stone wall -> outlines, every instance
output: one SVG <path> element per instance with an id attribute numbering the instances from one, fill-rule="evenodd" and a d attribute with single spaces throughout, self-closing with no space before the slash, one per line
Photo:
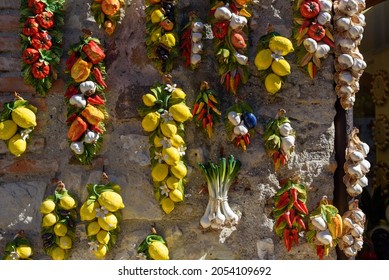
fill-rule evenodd
<path id="1" fill-rule="evenodd" d="M 98 182 L 104 169 L 112 180 L 122 186 L 122 194 L 126 207 L 123 212 L 123 223 L 117 245 L 106 259 L 136 259 L 136 247 L 149 232 L 151 225 L 155 224 L 159 233 L 166 238 L 173 259 L 317 259 L 315 250 L 301 238 L 301 245 L 286 253 L 282 242 L 272 231 L 274 221 L 272 217 L 273 196 L 279 187 L 278 181 L 298 173 L 308 189 L 308 209 L 313 209 L 323 195 L 333 196 L 333 173 L 336 167 L 334 156 L 334 124 L 336 94 L 333 89 L 333 76 L 332 57 L 326 60 L 317 80 L 313 81 L 295 65 L 293 53 L 291 59 L 292 73 L 277 96 L 269 96 L 260 81 L 254 65 L 250 65 L 251 75 L 249 81 L 240 91 L 239 96 L 251 105 L 259 123 L 251 144 L 245 154 L 228 142 L 223 123 L 217 124 L 215 138 L 210 140 L 191 123 L 186 126 L 186 140 L 188 147 L 186 158 L 189 169 L 185 202 L 178 205 L 170 215 L 165 215 L 154 198 L 149 165 L 148 138 L 141 128 L 141 120 L 137 113 L 137 107 L 141 105 L 141 97 L 155 81 L 160 81 L 161 77 L 148 60 L 143 42 L 145 27 L 144 0 L 129 0 L 124 20 L 112 37 L 107 37 L 98 29 L 89 12 L 89 1 L 68 0 L 65 5 L 66 11 L 64 34 L 64 61 L 67 57 L 66 51 L 70 45 L 77 42 L 83 27 L 92 30 L 95 36 L 101 38 L 107 53 L 107 83 L 109 87 L 107 106 L 110 117 L 102 151 L 91 166 L 82 166 L 73 161 L 67 144 L 66 109 L 64 101 L 65 83 L 62 63 L 59 79 L 46 98 L 35 97 L 31 87 L 24 85 L 20 76 L 18 26 L 20 1 L 0 1 L 0 103 L 12 101 L 12 91 L 18 91 L 25 98 L 38 107 L 38 126 L 28 147 L 28 152 L 18 159 L 8 153 L 4 144 L 0 142 L 0 253 L 18 230 L 24 229 L 32 241 L 35 251 L 34 259 L 49 259 L 42 251 L 42 243 L 39 235 L 41 215 L 38 210 L 42 199 L 54 190 L 53 178 L 61 179 L 82 203 L 87 195 L 85 184 Z M 217 161 L 222 147 L 226 156 L 232 154 L 243 163 L 237 181 L 229 192 L 230 205 L 242 215 L 238 226 L 220 231 L 202 231 L 198 223 L 205 210 L 208 199 L 206 194 L 200 192 L 205 185 L 205 179 L 197 167 L 198 162 Z M 266 156 L 261 138 L 264 126 L 269 119 L 274 117 L 279 108 L 284 108 L 297 131 L 296 152 L 286 167 L 282 168 L 275 175 L 271 159 Z M 276 31 L 289 38 L 292 34 L 292 10 L 290 1 L 253 0 L 253 16 L 250 22 L 251 29 L 249 50 L 250 60 L 254 60 L 258 39 L 266 33 L 267 24 L 272 24 Z M 182 87 L 187 94 L 187 103 L 192 106 L 201 81 L 205 79 L 224 97 L 221 106 L 224 111 L 235 102 L 235 98 L 223 92 L 218 80 L 211 41 L 207 41 L 204 62 L 199 70 L 195 72 L 185 69 L 182 62 L 178 61 L 172 74 L 174 83 Z M 182 27 L 189 11 L 196 10 L 204 22 L 211 4 L 206 0 L 192 1 L 182 0 L 178 3 Z M 77 227 L 77 234 L 71 259 L 94 259 L 88 248 L 84 225 L 80 222 Z"/>

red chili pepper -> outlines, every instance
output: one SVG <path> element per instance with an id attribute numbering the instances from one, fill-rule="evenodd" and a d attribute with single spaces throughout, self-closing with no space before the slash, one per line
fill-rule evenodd
<path id="1" fill-rule="evenodd" d="M 106 88 L 107 86 L 107 85 L 104 80 L 102 76 L 102 74 L 99 68 L 95 67 L 94 67 L 92 72 L 95 78 L 97 83 L 101 86 Z"/>
<path id="2" fill-rule="evenodd" d="M 102 134 L 103 132 L 103 130 L 97 126 L 95 125 L 91 125 L 91 130 L 92 130 L 98 133 Z"/>
<path id="3" fill-rule="evenodd" d="M 78 90 L 74 85 L 70 85 L 67 90 L 65 94 L 65 97 L 69 99 L 73 96 L 77 94 L 78 94 L 79 91 Z"/>
<path id="4" fill-rule="evenodd" d="M 203 108 L 200 113 L 197 117 L 198 118 L 196 119 L 200 121 L 203 117 L 205 114 L 207 110 L 204 108 Z"/>
<path id="5" fill-rule="evenodd" d="M 247 134 L 243 135 L 243 138 L 247 146 L 248 145 L 250 144 L 250 137 L 248 132 Z"/>
<path id="6" fill-rule="evenodd" d="M 320 259 L 321 261 L 324 257 L 324 246 L 322 245 L 317 245 L 316 248 L 316 252 Z"/>
<path id="7" fill-rule="evenodd" d="M 300 27 L 298 31 L 298 33 L 301 33 L 303 30 L 304 29 L 310 25 L 311 23 L 311 21 L 309 20 L 305 20 L 307 21 L 304 21 L 302 25 Z"/>
<path id="8" fill-rule="evenodd" d="M 295 215 L 295 210 L 294 209 L 290 209 L 290 220 L 293 227 L 293 224 L 295 220 L 296 216 Z"/>
<path id="9" fill-rule="evenodd" d="M 236 14 L 238 14 L 238 10 L 235 4 L 236 3 L 230 3 L 229 8 L 230 6 L 231 11 Z"/>
<path id="10" fill-rule="evenodd" d="M 199 103 L 195 103 L 194 107 L 192 111 L 192 115 L 194 116 L 199 106 Z"/>
<path id="11" fill-rule="evenodd" d="M 284 207 L 289 204 L 290 201 L 289 194 L 287 191 L 283 193 L 280 198 L 276 206 L 277 211 L 279 209 L 285 208 Z"/>
<path id="12" fill-rule="evenodd" d="M 74 113 L 68 117 L 66 121 L 66 123 L 68 123 L 72 122 L 77 118 L 77 114 Z"/>
<path id="13" fill-rule="evenodd" d="M 284 229 L 283 237 L 284 239 L 284 244 L 288 252 L 290 251 L 292 246 L 291 247 L 290 236 L 289 238 L 290 234 L 290 230 L 288 229 Z"/>
<path id="14" fill-rule="evenodd" d="M 312 66 L 313 75 L 312 73 L 313 77 L 316 77 L 317 71 L 317 67 L 314 63 Z"/>
<path id="15" fill-rule="evenodd" d="M 285 156 L 281 153 L 279 157 L 283 166 L 284 165 L 286 164 L 286 160 Z"/>
<path id="16" fill-rule="evenodd" d="M 279 226 L 282 222 L 286 221 L 285 218 L 284 214 L 283 216 L 282 214 L 277 220 L 275 224 L 275 228 L 278 228 Z"/>
<path id="17" fill-rule="evenodd" d="M 278 152 L 274 152 L 273 155 L 273 160 L 275 163 L 278 158 L 280 153 L 277 151 Z"/>
<path id="18" fill-rule="evenodd" d="M 296 221 L 299 226 L 304 230 L 306 229 L 305 223 L 304 222 L 298 214 L 296 217 Z"/>
<path id="19" fill-rule="evenodd" d="M 292 229 L 292 223 L 290 217 L 290 211 L 285 211 L 283 215 L 285 216 L 285 219 L 290 229 L 291 227 Z"/>
<path id="20" fill-rule="evenodd" d="M 335 48 L 335 46 L 334 42 L 330 40 L 327 36 L 326 36 L 322 38 L 322 41 L 326 44 L 333 48 Z"/>
<path id="21" fill-rule="evenodd" d="M 209 123 L 211 126 L 212 127 L 213 126 L 213 122 L 211 114 L 207 114 L 207 118 Z"/>
<path id="22" fill-rule="evenodd" d="M 298 211 L 306 215 L 308 215 L 308 211 L 307 207 L 304 202 L 300 201 L 301 200 L 296 200 L 293 204 L 294 208 Z"/>
<path id="23" fill-rule="evenodd" d="M 229 92 L 230 88 L 230 82 L 231 74 L 229 73 L 227 73 L 225 79 L 226 87 L 226 91 Z"/>
<path id="24" fill-rule="evenodd" d="M 78 58 L 76 54 L 76 52 L 72 52 L 70 56 L 68 58 L 65 63 L 66 66 L 66 70 L 69 71 L 70 71 L 72 67 L 77 60 Z"/>
<path id="25" fill-rule="evenodd" d="M 239 147 L 241 138 L 241 136 L 237 136 L 235 139 L 235 146 L 238 147 Z"/>
<path id="26" fill-rule="evenodd" d="M 290 194 L 292 199 L 292 203 L 293 203 L 297 200 L 298 196 L 298 194 L 297 189 L 293 188 L 292 187 L 289 191 Z"/>
<path id="27" fill-rule="evenodd" d="M 100 96 L 96 95 L 93 97 L 89 97 L 87 98 L 87 102 L 92 105 L 104 105 L 105 103 L 105 102 Z"/>
<path id="28" fill-rule="evenodd" d="M 208 121 L 207 118 L 203 118 L 202 121 L 203 128 L 206 129 Z"/>
<path id="29" fill-rule="evenodd" d="M 292 230 L 292 234 L 294 243 L 296 243 L 297 246 L 299 243 L 298 229 L 297 228 L 293 228 Z"/>
<path id="30" fill-rule="evenodd" d="M 234 82 L 235 86 L 236 91 L 237 90 L 241 80 L 241 77 L 239 73 L 238 72 L 235 76 L 235 84 Z"/>
<path id="31" fill-rule="evenodd" d="M 208 105 L 216 114 L 221 115 L 221 113 L 216 107 L 209 99 L 208 101 Z"/>

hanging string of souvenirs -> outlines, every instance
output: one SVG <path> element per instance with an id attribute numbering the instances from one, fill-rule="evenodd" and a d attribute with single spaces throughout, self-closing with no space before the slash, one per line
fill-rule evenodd
<path id="1" fill-rule="evenodd" d="M 295 1 L 294 12 L 294 20 L 295 26 L 293 31 L 294 35 L 296 50 L 297 62 L 300 67 L 304 67 L 312 80 L 316 77 L 318 69 L 321 69 L 322 62 L 334 47 L 334 38 L 332 34 L 333 30 L 332 21 L 332 0 L 305 0 Z"/>
<path id="2" fill-rule="evenodd" d="M 15 156 L 18 157 L 24 153 L 27 149 L 27 141 L 32 133 L 37 124 L 36 119 L 37 108 L 32 105 L 26 100 L 23 99 L 19 94 L 15 92 L 15 99 L 13 102 L 5 103 L 3 105 L 3 109 L 0 113 L 0 140 L 4 140 L 7 145 L 8 151 Z"/>
<path id="3" fill-rule="evenodd" d="M 116 29 L 118 24 L 120 24 L 124 16 L 125 0 L 92 0 L 90 8 L 95 20 L 99 27 L 104 29 L 104 30 L 108 35 L 112 35 Z"/>
<path id="4" fill-rule="evenodd" d="M 4 253 L 3 260 L 31 260 L 31 256 L 33 255 L 33 251 L 31 243 L 23 230 L 20 230 L 15 236 L 12 241 L 6 244 Z"/>
<path id="5" fill-rule="evenodd" d="M 224 1 L 211 0 L 212 7 L 210 12 L 209 21 L 212 27 L 214 39 L 214 45 L 218 67 L 218 73 L 220 77 L 220 82 L 225 85 L 226 91 L 236 94 L 240 85 L 247 83 L 249 75 L 248 54 L 247 46 L 248 36 L 248 28 L 247 24 L 248 20 L 251 16 L 247 9 L 248 0 L 222 0 Z"/>
<path id="6" fill-rule="evenodd" d="M 70 78 L 67 84 L 68 86 L 65 96 L 65 101 L 67 105 L 67 112 L 68 138 L 71 149 L 75 157 L 83 164 L 90 164 L 101 148 L 103 140 L 103 135 L 105 131 L 105 122 L 108 118 L 108 114 L 105 107 L 105 92 L 107 85 L 105 82 L 105 66 L 104 62 L 105 54 L 98 39 L 91 36 L 91 34 L 86 34 L 80 38 L 80 42 L 71 46 L 69 52 L 69 57 L 66 62 L 66 72 L 70 74 Z"/>
<path id="7" fill-rule="evenodd" d="M 20 35 L 21 39 L 22 61 L 22 75 L 26 83 L 33 86 L 36 93 L 44 97 L 52 86 L 53 81 L 57 80 L 57 71 L 62 53 L 62 34 L 60 30 L 64 23 L 63 7 L 65 0 L 21 0 L 20 22 L 23 26 Z"/>
<path id="8" fill-rule="evenodd" d="M 176 13 L 177 13 L 176 3 L 178 0 L 175 1 L 165 0 L 158 1 L 154 0 L 146 0 L 147 9 L 145 9 L 146 17 L 146 37 L 147 55 L 157 70 L 162 74 L 171 72 L 173 68 L 173 61 L 178 55 L 178 47 L 179 37 L 177 33 Z"/>
<path id="9" fill-rule="evenodd" d="M 77 202 L 74 196 L 66 189 L 64 184 L 60 181 L 57 185 L 54 195 L 51 195 L 45 198 L 41 205 L 39 210 L 42 215 L 41 230 L 41 236 L 45 253 L 49 255 L 54 260 L 63 260 L 69 258 L 70 251 L 74 244 L 77 215 Z"/>
<path id="10" fill-rule="evenodd" d="M 137 109 L 142 118 L 142 127 L 149 135 L 151 167 L 151 174 L 154 187 L 154 192 L 156 199 L 160 202 L 161 206 L 165 213 L 169 214 L 174 208 L 174 204 L 184 200 L 184 190 L 185 180 L 187 173 L 187 168 L 183 160 L 185 154 L 186 146 L 184 139 L 184 123 L 192 119 L 192 115 L 189 108 L 185 103 L 186 95 L 183 90 L 171 82 L 170 78 L 165 76 L 165 82 L 156 84 L 150 88 L 150 92 L 142 96 L 144 106 Z"/>
<path id="11" fill-rule="evenodd" d="M 164 240 L 162 236 L 158 235 L 156 229 L 153 227 L 150 234 L 148 234 L 145 238 L 139 245 L 137 251 L 138 255 L 136 256 L 140 259 L 155 260 L 168 260 L 170 259 L 169 254 L 169 249 L 168 249 L 166 241 Z"/>

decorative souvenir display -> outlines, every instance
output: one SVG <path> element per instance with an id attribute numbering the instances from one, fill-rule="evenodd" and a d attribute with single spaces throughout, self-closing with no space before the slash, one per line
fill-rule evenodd
<path id="1" fill-rule="evenodd" d="M 13 240 L 6 245 L 3 260 L 31 260 L 31 255 L 32 257 L 33 253 L 32 247 L 30 241 L 26 238 L 25 233 L 22 229 L 15 236 Z"/>
<path id="2" fill-rule="evenodd" d="M 41 236 L 45 253 L 49 255 L 54 260 L 62 260 L 67 259 L 74 242 L 77 217 L 77 203 L 75 197 L 69 193 L 62 181 L 57 183 L 57 187 L 53 195 L 46 197 L 42 203 L 39 210 L 42 215 L 41 229 Z"/>
<path id="3" fill-rule="evenodd" d="M 117 26 L 123 18 L 124 14 L 125 0 L 92 0 L 91 7 L 91 11 L 94 16 L 96 22 L 100 28 L 104 28 L 105 32 L 109 35 L 112 35 L 115 30 Z"/>
<path id="4" fill-rule="evenodd" d="M 104 172 L 103 177 L 104 183 L 87 185 L 88 195 L 87 199 L 80 208 L 80 215 L 81 221 L 86 221 L 86 231 L 89 242 L 90 249 L 98 259 L 103 258 L 116 243 L 117 237 L 120 231 L 119 224 L 121 220 L 121 211 L 125 206 L 122 198 L 120 194 L 121 187 L 115 183 L 109 182 L 108 177 Z"/>
<path id="5" fill-rule="evenodd" d="M 334 46 L 334 38 L 332 34 L 332 0 L 300 0 L 295 3 L 294 21 L 295 23 L 294 36 L 296 47 L 297 61 L 300 67 L 304 67 L 307 71 L 311 79 L 315 78 L 318 69 L 321 68 L 321 60 L 326 58 L 331 50 Z"/>
<path id="6" fill-rule="evenodd" d="M 147 54 L 156 69 L 162 74 L 171 72 L 173 67 L 173 60 L 178 56 L 178 39 L 176 19 L 176 0 L 146 0 L 147 7 L 145 11 L 147 20 L 146 29 L 146 38 Z"/>
<path id="7" fill-rule="evenodd" d="M 268 33 L 260 38 L 257 49 L 257 54 L 254 63 L 260 73 L 260 80 L 263 82 L 268 93 L 273 94 L 277 93 L 281 88 L 286 76 L 291 73 L 291 68 L 289 62 L 283 57 L 294 51 L 292 42 L 287 38 L 282 36 L 278 33 L 273 31 L 273 27 L 269 25 Z"/>
<path id="8" fill-rule="evenodd" d="M 201 82 L 200 91 L 196 99 L 194 107 L 192 111 L 192 114 L 196 123 L 198 127 L 202 126 L 206 132 L 209 138 L 211 138 L 213 134 L 213 130 L 214 122 L 219 120 L 221 113 L 217 107 L 219 103 L 216 92 L 210 88 L 209 84 L 205 81 Z"/>
<path id="9" fill-rule="evenodd" d="M 371 166 L 369 162 L 365 159 L 369 151 L 369 146 L 365 143 L 360 140 L 358 136 L 359 130 L 356 128 L 354 128 L 349 136 L 349 140 L 348 145 L 346 151 L 346 161 L 344 167 L 345 174 L 343 178 L 343 181 L 347 189 L 348 194 L 352 197 L 355 197 L 359 195 L 363 192 L 363 188 L 368 185 L 368 180 L 366 175 L 369 171 Z"/>
<path id="10" fill-rule="evenodd" d="M 389 72 L 385 70 L 381 69 L 380 68 L 373 76 L 373 80 L 371 84 L 371 88 L 370 90 L 372 99 L 375 105 L 382 105 L 386 104 L 389 94 Z"/>
<path id="11" fill-rule="evenodd" d="M 385 114 L 378 114 L 375 119 L 374 121 L 372 130 L 373 138 L 374 143 L 377 148 L 382 151 L 385 151 L 389 145 L 389 119 L 387 115 Z"/>
<path id="12" fill-rule="evenodd" d="M 105 131 L 105 122 L 108 118 L 108 114 L 105 107 L 105 95 L 104 91 L 107 87 L 105 80 L 105 66 L 104 62 L 105 54 L 98 39 L 90 36 L 90 34 L 85 34 L 76 45 L 71 46 L 69 53 L 69 57 L 66 62 L 66 70 L 70 75 L 71 79 L 68 82 L 68 87 L 65 96 L 65 101 L 67 105 L 67 112 L 68 138 L 71 149 L 75 157 L 83 164 L 90 164 L 99 151 L 103 141 L 103 135 Z"/>
<path id="13" fill-rule="evenodd" d="M 63 7 L 65 0 L 21 0 L 20 22 L 23 26 L 20 35 L 21 39 L 22 61 L 22 75 L 26 83 L 33 86 L 36 93 L 44 97 L 52 86 L 53 81 L 57 80 L 57 70 L 62 52 L 62 34 L 59 29 L 61 28 L 64 22 Z"/>
<path id="14" fill-rule="evenodd" d="M 331 205 L 326 196 L 321 199 L 319 206 L 315 210 L 311 212 L 310 217 L 308 225 L 309 230 L 306 234 L 306 237 L 309 243 L 312 243 L 316 248 L 316 252 L 319 258 L 322 259 L 329 254 L 330 249 L 335 247 L 342 236 L 342 217 L 338 214 L 338 210 L 335 206 Z"/>
<path id="15" fill-rule="evenodd" d="M 192 115 L 189 108 L 185 103 L 186 95 L 183 90 L 172 83 L 168 77 L 165 77 L 166 83 L 157 83 L 151 88 L 149 93 L 143 95 L 142 99 L 145 106 L 139 108 L 139 113 L 142 118 L 142 126 L 145 132 L 149 134 L 151 166 L 151 174 L 154 187 L 154 193 L 156 198 L 160 203 L 162 208 L 167 215 L 174 209 L 176 202 L 180 202 L 184 200 L 184 190 L 185 178 L 187 174 L 187 168 L 183 160 L 185 154 L 186 146 L 184 139 L 184 123 L 192 119 Z"/>
<path id="16" fill-rule="evenodd" d="M 274 166 L 276 172 L 280 166 L 285 165 L 290 158 L 294 150 L 295 144 L 295 131 L 290 124 L 290 120 L 285 116 L 286 112 L 284 109 L 280 109 L 276 115 L 275 119 L 269 121 L 266 125 L 265 132 L 263 136 L 262 136 L 267 154 L 273 158 Z"/>
<path id="17" fill-rule="evenodd" d="M 241 162 L 230 155 L 231 156 L 227 159 L 223 157 L 219 159 L 219 165 L 212 162 L 205 164 L 199 164 L 200 169 L 205 175 L 207 182 L 209 197 L 208 204 L 205 212 L 200 221 L 200 225 L 204 228 L 220 229 L 227 225 L 236 225 L 240 219 L 236 213 L 231 209 L 228 203 L 228 192 L 231 186 L 234 181 L 241 166 Z"/>
<path id="18" fill-rule="evenodd" d="M 230 107 L 227 111 L 227 117 L 225 121 L 227 135 L 230 135 L 230 141 L 234 143 L 236 147 L 241 147 L 243 151 L 246 151 L 248 145 L 250 145 L 250 138 L 254 133 L 254 129 L 257 124 L 257 119 L 249 105 L 244 103 L 239 103 Z"/>
<path id="19" fill-rule="evenodd" d="M 334 22 L 335 54 L 335 74 L 336 92 L 340 100 L 342 107 L 346 110 L 350 109 L 353 107 L 355 100 L 355 95 L 359 90 L 359 80 L 367 65 L 358 47 L 360 44 L 363 37 L 365 22 L 365 15 L 362 13 L 365 8 L 365 0 L 334 0 Z"/>
<path id="20" fill-rule="evenodd" d="M 349 210 L 344 213 L 342 217 L 343 221 L 343 235 L 338 244 L 339 248 L 343 251 L 346 256 L 350 258 L 355 257 L 362 248 L 364 243 L 363 239 L 363 235 L 366 218 L 366 216 L 358 206 L 358 199 L 352 199 L 349 204 Z"/>
<path id="21" fill-rule="evenodd" d="M 190 13 L 189 18 L 189 23 L 184 27 L 181 38 L 181 45 L 180 49 L 182 57 L 185 59 L 185 67 L 190 67 L 195 70 L 200 64 L 202 57 L 201 55 L 203 51 L 203 43 L 202 43 L 205 31 L 204 28 L 204 24 L 198 19 L 194 13 Z"/>
<path id="22" fill-rule="evenodd" d="M 147 235 L 146 237 L 141 243 L 138 247 L 138 257 L 147 259 L 148 260 L 169 260 L 169 251 L 166 242 L 163 238 L 162 236 L 158 235 L 154 227 L 152 230 L 151 234 Z"/>
<path id="23" fill-rule="evenodd" d="M 17 157 L 21 155 L 26 151 L 27 147 L 27 140 L 37 124 L 36 119 L 37 108 L 32 105 L 26 100 L 23 99 L 19 94 L 15 93 L 15 101 L 3 104 L 3 109 L 0 113 L 0 140 L 4 140 L 7 144 L 8 149 L 10 153 Z"/>
<path id="24" fill-rule="evenodd" d="M 221 1 L 211 0 L 212 7 L 209 16 L 209 20 L 212 26 L 216 56 L 218 64 L 218 73 L 220 77 L 221 84 L 225 84 L 226 91 L 236 94 L 241 83 L 245 84 L 249 76 L 248 53 L 247 49 L 248 31 L 247 21 L 252 16 L 247 10 L 247 0 L 225 0 Z"/>
<path id="25" fill-rule="evenodd" d="M 297 246 L 299 243 L 299 235 L 301 232 L 306 230 L 306 226 L 303 220 L 308 213 L 308 210 L 306 204 L 307 195 L 305 186 L 301 184 L 295 179 L 288 179 L 278 192 L 274 196 L 275 207 L 273 210 L 273 214 L 275 221 L 274 230 L 277 236 L 284 239 L 284 244 L 288 252 L 290 251 L 294 242 Z"/>

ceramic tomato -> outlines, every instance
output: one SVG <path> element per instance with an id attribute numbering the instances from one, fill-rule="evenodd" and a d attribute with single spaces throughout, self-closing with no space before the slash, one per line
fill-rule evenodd
<path id="1" fill-rule="evenodd" d="M 31 3 L 31 7 L 30 8 L 35 15 L 38 14 L 39 14 L 45 11 L 46 6 L 43 2 L 39 1 L 35 1 Z"/>
<path id="2" fill-rule="evenodd" d="M 316 17 L 319 13 L 320 12 L 320 8 L 319 4 L 315 1 L 311 1 L 309 0 L 303 2 L 300 7 L 300 12 L 303 17 L 308 18 L 312 18 Z"/>
<path id="3" fill-rule="evenodd" d="M 36 34 L 31 41 L 32 46 L 36 49 L 38 50 L 41 49 L 49 50 L 51 48 L 52 44 L 51 38 L 49 34 L 46 32 L 40 32 Z"/>
<path id="4" fill-rule="evenodd" d="M 317 41 L 319 41 L 321 40 L 326 36 L 324 27 L 320 24 L 317 23 L 313 23 L 309 28 L 307 33 L 309 37 Z"/>
<path id="5" fill-rule="evenodd" d="M 26 21 L 22 30 L 22 33 L 27 36 L 34 36 L 37 32 L 38 34 L 38 28 L 39 26 L 35 19 L 36 18 L 28 18 Z"/>
<path id="6" fill-rule="evenodd" d="M 36 16 L 36 19 L 40 26 L 45 29 L 49 29 L 53 27 L 54 23 L 54 17 L 53 13 L 44 11 L 46 12 L 44 12 L 41 13 Z"/>
<path id="7" fill-rule="evenodd" d="M 215 23 L 212 29 L 213 31 L 213 35 L 218 39 L 222 39 L 226 36 L 228 32 L 229 22 L 227 21 L 221 21 L 223 22 L 219 22 Z"/>
<path id="8" fill-rule="evenodd" d="M 50 66 L 45 64 L 44 62 L 37 62 L 33 64 L 32 69 L 32 75 L 37 79 L 42 79 L 48 76 L 48 75 L 50 71 Z"/>
<path id="9" fill-rule="evenodd" d="M 39 51 L 35 49 L 31 48 L 26 48 L 22 55 L 22 57 L 23 61 L 27 64 L 32 64 L 36 62 L 39 59 L 40 55 Z"/>

